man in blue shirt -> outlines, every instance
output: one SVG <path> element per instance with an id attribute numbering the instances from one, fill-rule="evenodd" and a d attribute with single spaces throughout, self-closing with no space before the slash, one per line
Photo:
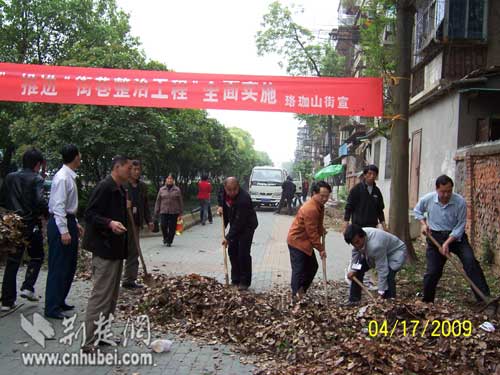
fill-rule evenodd
<path id="1" fill-rule="evenodd" d="M 436 191 L 429 193 L 421 198 L 414 209 L 415 217 L 421 222 L 423 235 L 431 234 L 442 246 L 441 253 L 428 238 L 426 252 L 427 268 L 424 277 L 424 302 L 434 302 L 436 288 L 448 256 L 451 251 L 458 256 L 462 263 L 465 271 L 470 278 L 486 296 L 490 296 L 490 291 L 479 263 L 476 258 L 465 233 L 466 215 L 466 203 L 463 197 L 453 192 L 453 182 L 450 177 L 443 175 L 436 179 Z M 480 297 L 475 293 L 476 300 L 481 301 Z"/>

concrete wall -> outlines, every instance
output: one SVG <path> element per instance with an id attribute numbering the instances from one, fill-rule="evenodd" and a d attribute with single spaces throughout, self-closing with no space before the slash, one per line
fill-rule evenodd
<path id="1" fill-rule="evenodd" d="M 459 120 L 460 96 L 457 91 L 431 104 L 412 114 L 409 119 L 410 155 L 410 164 L 411 162 L 411 139 L 412 133 L 418 130 L 422 129 L 421 159 L 420 166 L 419 197 L 424 196 L 427 192 L 435 190 L 435 178 L 442 174 L 446 174 L 452 177 L 455 175 L 455 163 L 454 158 L 457 148 L 457 137 Z"/>

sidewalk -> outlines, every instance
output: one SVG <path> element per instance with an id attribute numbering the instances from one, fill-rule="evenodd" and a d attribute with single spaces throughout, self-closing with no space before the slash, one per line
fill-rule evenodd
<path id="1" fill-rule="evenodd" d="M 232 351 L 230 347 L 221 345 L 204 345 L 188 339 L 175 337 L 167 333 L 158 332 L 153 328 L 151 332 L 151 341 L 157 338 L 167 338 L 173 341 L 172 351 L 168 353 L 153 354 L 154 366 L 131 367 L 121 366 L 37 366 L 36 373 L 51 375 L 122 374 L 249 374 L 256 369 L 253 365 L 241 364 L 239 355 Z M 224 283 L 224 272 L 221 242 L 222 230 L 220 218 L 214 216 L 214 223 L 210 225 L 192 227 L 176 238 L 171 248 L 164 247 L 160 237 L 141 238 L 141 245 L 150 272 L 160 272 L 173 275 L 181 275 L 196 273 L 214 277 Z M 59 339 L 67 335 L 61 321 L 50 320 L 55 331 L 55 340 L 47 341 L 45 350 L 21 328 L 21 313 L 29 322 L 33 322 L 33 314 L 38 313 L 43 318 L 44 297 L 47 270 L 43 268 L 36 286 L 36 294 L 42 297 L 38 303 L 30 302 L 18 297 L 17 303 L 26 303 L 20 309 L 0 320 L 0 373 L 12 375 L 33 373 L 33 369 L 22 364 L 21 359 L 22 353 L 75 353 L 79 351 L 79 339 L 70 346 L 60 343 Z M 293 217 L 285 215 L 274 215 L 270 212 L 258 212 L 259 227 L 255 233 L 252 249 L 253 267 L 253 277 L 252 290 L 257 291 L 267 291 L 276 286 L 288 287 L 291 273 L 288 249 L 286 245 L 286 236 Z M 350 257 L 350 250 L 339 233 L 331 232 L 326 236 L 327 257 L 327 271 L 329 280 L 341 280 L 344 276 L 344 270 Z M 75 305 L 76 319 L 74 323 L 75 330 L 79 328 L 85 317 L 85 310 L 91 286 L 90 281 L 74 281 L 67 303 Z M 127 347 L 118 347 L 118 353 L 152 353 L 139 339 L 129 340 Z M 123 339 L 123 334 L 128 316 L 123 316 L 117 310 L 117 319 L 112 326 L 115 337 Z M 18 274 L 18 288 L 24 276 L 26 267 L 21 267 Z M 121 288 L 120 295 L 124 297 L 124 301 L 131 301 L 125 294 L 134 294 Z M 320 264 L 317 276 L 317 282 L 323 278 Z M 4 266 L 0 270 L 0 281 L 3 276 Z M 138 301 L 142 292 L 136 292 Z"/>
<path id="2" fill-rule="evenodd" d="M 55 331 L 55 339 L 47 340 L 45 350 L 21 328 L 21 313 L 29 322 L 33 322 L 33 314 L 38 312 L 43 318 L 43 312 L 46 276 L 46 270 L 42 270 L 37 285 L 36 295 L 42 295 L 42 299 L 37 303 L 18 298 L 17 303 L 25 303 L 21 308 L 9 315 L 0 319 L 0 373 L 10 375 L 33 374 L 49 375 L 132 374 L 197 374 L 222 374 L 226 375 L 251 374 L 255 367 L 240 363 L 240 355 L 233 352 L 230 347 L 222 345 L 205 345 L 159 332 L 154 329 L 151 330 L 151 341 L 157 338 L 166 338 L 172 340 L 173 344 L 171 352 L 165 353 L 153 353 L 142 343 L 141 339 L 129 340 L 128 345 L 123 347 L 125 323 L 126 318 L 117 311 L 117 320 L 112 325 L 114 336 L 123 340 L 118 349 L 118 354 L 129 353 L 152 353 L 153 366 L 36 366 L 36 370 L 31 366 L 25 366 L 22 362 L 22 353 L 77 353 L 80 348 L 80 340 L 76 339 L 71 346 L 58 342 L 61 338 L 67 335 L 60 320 L 47 319 L 52 325 Z M 76 331 L 84 320 L 87 300 L 91 286 L 90 281 L 75 281 L 69 296 L 68 302 L 75 305 L 75 311 L 77 315 L 74 325 Z M 24 277 L 25 267 L 21 267 L 19 274 Z M 104 349 L 104 352 L 113 353 L 113 349 Z M 122 289 L 120 293 L 131 293 Z M 23 279 L 18 276 L 18 283 Z M 3 268 L 0 273 L 3 278 Z"/>

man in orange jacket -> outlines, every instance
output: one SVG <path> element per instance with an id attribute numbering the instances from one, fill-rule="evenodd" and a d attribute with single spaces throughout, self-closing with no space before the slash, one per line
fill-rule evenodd
<path id="1" fill-rule="evenodd" d="M 328 200 L 332 190 L 330 185 L 322 180 L 312 186 L 312 198 L 302 205 L 297 214 L 293 223 L 289 230 L 287 240 L 290 256 L 292 271 L 291 285 L 292 291 L 292 298 L 296 301 L 300 300 L 310 286 L 314 278 L 318 268 L 318 264 L 313 249 L 317 249 L 322 259 L 327 257 L 321 238 L 326 232 L 323 225 L 324 209 L 324 205 Z"/>

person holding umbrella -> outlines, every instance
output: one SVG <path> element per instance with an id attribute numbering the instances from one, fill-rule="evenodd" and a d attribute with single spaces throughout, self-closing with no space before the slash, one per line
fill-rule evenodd
<path id="1" fill-rule="evenodd" d="M 318 264 L 313 249 L 316 249 L 319 253 L 321 258 L 326 258 L 326 254 L 324 245 L 321 240 L 326 231 L 323 225 L 324 211 L 324 205 L 328 200 L 332 190 L 331 186 L 327 183 L 323 181 L 319 181 L 312 186 L 312 197 L 301 206 L 288 232 L 287 242 L 290 254 L 292 273 L 291 282 L 292 298 L 296 303 L 303 297 L 312 283 L 318 268 Z"/>

